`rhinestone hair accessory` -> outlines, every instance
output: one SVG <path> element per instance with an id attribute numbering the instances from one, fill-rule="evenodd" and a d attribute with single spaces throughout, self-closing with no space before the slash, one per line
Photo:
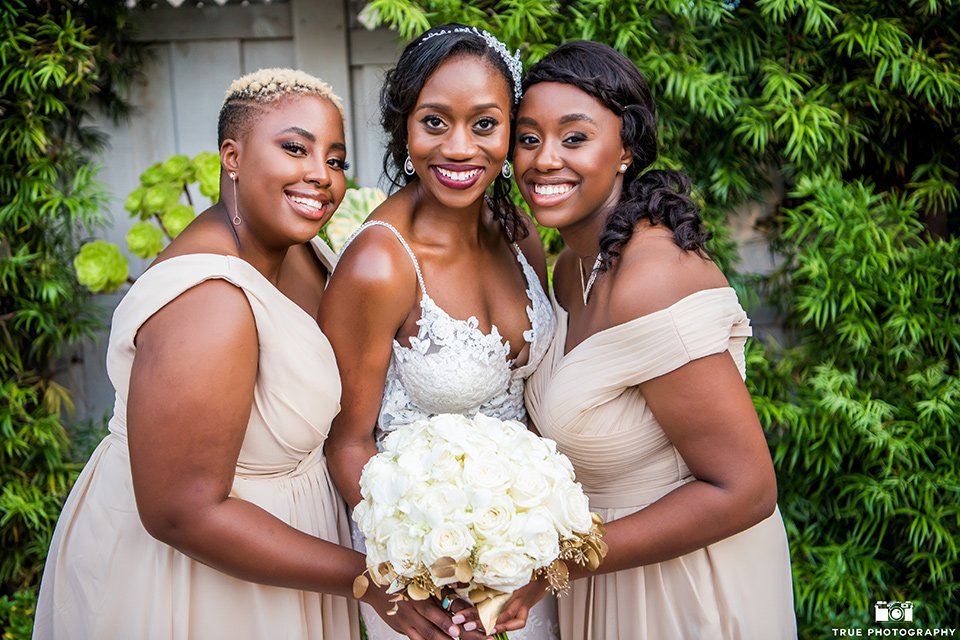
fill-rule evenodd
<path id="1" fill-rule="evenodd" d="M 521 83 L 522 73 L 522 67 L 519 48 L 513 55 L 509 52 L 505 44 L 486 30 L 480 30 L 475 27 L 458 27 L 450 29 L 445 29 L 430 33 L 419 42 L 417 47 L 433 37 L 457 33 L 471 33 L 483 39 L 489 47 L 499 54 L 512 76 L 514 93 L 514 103 L 518 103 L 522 95 Z"/>

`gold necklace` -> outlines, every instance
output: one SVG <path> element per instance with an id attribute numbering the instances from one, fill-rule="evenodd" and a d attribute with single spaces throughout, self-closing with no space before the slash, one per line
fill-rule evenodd
<path id="1" fill-rule="evenodd" d="M 601 256 L 598 255 L 588 280 L 585 281 L 585 275 L 582 260 L 578 259 L 578 263 L 580 268 L 580 275 L 584 306 L 586 306 L 589 294 L 598 274 L 601 263 Z"/>

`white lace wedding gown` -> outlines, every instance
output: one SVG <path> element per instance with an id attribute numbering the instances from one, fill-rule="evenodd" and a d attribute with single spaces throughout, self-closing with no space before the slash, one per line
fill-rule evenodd
<path id="1" fill-rule="evenodd" d="M 458 413 L 471 416 L 479 412 L 499 419 L 525 422 L 527 416 L 524 404 L 524 382 L 534 371 L 548 350 L 556 325 L 555 313 L 535 270 L 528 262 L 517 244 L 512 244 L 527 283 L 527 314 L 532 327 L 524 333 L 524 340 L 530 345 L 528 362 L 514 369 L 513 361 L 508 359 L 511 349 L 494 324 L 489 334 L 482 333 L 474 316 L 465 321 L 452 318 L 428 295 L 416 256 L 400 233 L 388 222 L 373 220 L 362 225 L 344 245 L 343 251 L 360 232 L 372 226 L 382 226 L 391 230 L 409 254 L 416 272 L 422 296 L 418 335 L 410 337 L 410 347 L 404 347 L 395 339 L 376 431 L 378 448 L 384 436 L 401 425 L 443 413 Z M 556 600 L 551 594 L 533 608 L 523 630 L 509 632 L 509 640 L 560 640 Z M 369 640 L 394 640 L 402 637 L 387 626 L 371 607 L 361 603 L 361 614 Z M 354 549 L 365 551 L 362 536 L 351 520 Z"/>

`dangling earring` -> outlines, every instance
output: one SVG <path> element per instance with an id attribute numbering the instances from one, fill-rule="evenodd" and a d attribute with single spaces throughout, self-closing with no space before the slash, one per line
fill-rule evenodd
<path id="1" fill-rule="evenodd" d="M 502 167 L 501 173 L 505 179 L 510 179 L 513 175 L 513 169 L 508 160 L 505 160 Z"/>
<path id="2" fill-rule="evenodd" d="M 403 166 L 403 171 L 407 176 L 411 176 L 415 175 L 415 168 L 413 164 L 410 156 L 408 152 L 405 160 Z"/>
<path id="3" fill-rule="evenodd" d="M 625 173 L 628 167 L 628 163 L 622 163 L 619 168 L 619 173 Z"/>
<path id="4" fill-rule="evenodd" d="M 239 226 L 241 223 L 241 219 L 238 212 L 238 204 L 237 181 L 237 174 L 234 172 L 230 172 L 229 175 L 230 178 L 233 182 L 234 191 L 235 209 L 235 215 L 232 221 L 235 226 Z"/>

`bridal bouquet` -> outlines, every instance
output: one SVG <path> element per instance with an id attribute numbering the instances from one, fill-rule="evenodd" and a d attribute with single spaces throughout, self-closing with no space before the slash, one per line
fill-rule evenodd
<path id="1" fill-rule="evenodd" d="M 595 569 L 606 552 L 601 517 L 589 511 L 588 503 L 568 459 L 556 451 L 555 442 L 538 437 L 517 421 L 503 421 L 480 414 L 471 419 L 459 414 L 444 414 L 401 427 L 384 438 L 383 451 L 365 464 L 360 481 L 362 499 L 352 514 L 367 542 L 367 574 L 399 599 L 439 597 L 443 586 L 454 585 L 460 595 L 479 607 L 484 628 L 490 630 L 510 594 L 537 576 L 545 576 L 554 591 L 566 591 L 568 574 L 564 559 Z M 369 584 L 362 574 L 354 585 L 358 598 Z"/>

